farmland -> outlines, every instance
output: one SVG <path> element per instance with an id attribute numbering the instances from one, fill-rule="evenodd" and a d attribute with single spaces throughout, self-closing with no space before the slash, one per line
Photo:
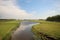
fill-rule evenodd
<path id="1" fill-rule="evenodd" d="M 45 40 L 51 40 L 49 39 L 54 40 L 60 40 L 60 22 L 55 22 L 43 21 L 36 21 L 34 22 L 39 22 L 39 24 L 35 25 L 32 27 L 32 31 L 34 34 L 34 36 L 33 36 L 35 40 L 40 40 L 38 39 Z"/>
<path id="2" fill-rule="evenodd" d="M 16 29 L 19 25 L 20 21 L 16 20 L 8 20 L 10 21 L 6 20 L 4 21 L 0 20 L 0 39 L 3 40 L 9 40 L 9 39 L 11 36 L 12 31 Z"/>

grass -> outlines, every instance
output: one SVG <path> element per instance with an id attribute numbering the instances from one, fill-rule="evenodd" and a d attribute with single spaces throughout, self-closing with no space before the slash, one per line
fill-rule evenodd
<path id="1" fill-rule="evenodd" d="M 45 35 L 49 35 L 47 36 L 52 37 L 56 39 L 60 39 L 60 22 L 53 22 L 43 21 L 39 21 L 39 24 L 35 25 L 32 27 L 32 31 L 36 36 L 41 38 L 41 33 Z"/>
<path id="2" fill-rule="evenodd" d="M 15 20 L 11 21 L 13 20 L 9 21 L 0 21 L 0 38 L 3 40 L 8 40 L 11 35 L 12 31 L 16 29 L 19 25 L 20 21 Z"/>

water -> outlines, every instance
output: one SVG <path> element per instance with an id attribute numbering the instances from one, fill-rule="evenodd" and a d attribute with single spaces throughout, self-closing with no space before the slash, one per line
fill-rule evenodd
<path id="1" fill-rule="evenodd" d="M 32 36 L 33 38 L 33 33 L 31 31 L 32 25 L 33 25 L 37 24 L 35 22 L 23 21 L 23 23 L 22 21 L 20 25 L 18 29 L 17 27 L 17 29 L 12 35 L 12 40 L 33 40 Z"/>

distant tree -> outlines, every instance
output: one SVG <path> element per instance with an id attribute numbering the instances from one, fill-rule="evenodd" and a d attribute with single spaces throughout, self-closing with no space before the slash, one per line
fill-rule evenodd
<path id="1" fill-rule="evenodd" d="M 55 21 L 60 22 L 60 15 L 56 15 L 56 16 L 49 17 L 45 20 L 50 21 Z"/>
<path id="2" fill-rule="evenodd" d="M 0 19 L 0 21 L 12 21 L 17 19 Z"/>

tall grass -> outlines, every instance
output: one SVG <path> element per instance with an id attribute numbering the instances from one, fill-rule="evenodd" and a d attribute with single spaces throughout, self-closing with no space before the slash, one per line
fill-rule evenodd
<path id="1" fill-rule="evenodd" d="M 60 22 L 52 22 L 44 21 L 40 21 L 39 20 L 40 24 L 34 25 L 32 28 L 32 32 L 33 32 L 35 36 L 38 36 L 36 37 L 41 39 L 42 36 L 43 40 L 45 40 L 46 39 L 47 40 L 46 35 L 47 36 L 51 38 L 58 39 L 60 39 L 60 31 L 59 33 L 60 29 Z"/>
<path id="2" fill-rule="evenodd" d="M 11 40 L 8 38 L 11 38 L 11 34 L 13 30 L 14 30 L 19 26 L 20 22 L 20 21 L 15 20 L 11 21 L 13 20 L 9 21 L 0 21 L 0 36 L 2 40 Z"/>

